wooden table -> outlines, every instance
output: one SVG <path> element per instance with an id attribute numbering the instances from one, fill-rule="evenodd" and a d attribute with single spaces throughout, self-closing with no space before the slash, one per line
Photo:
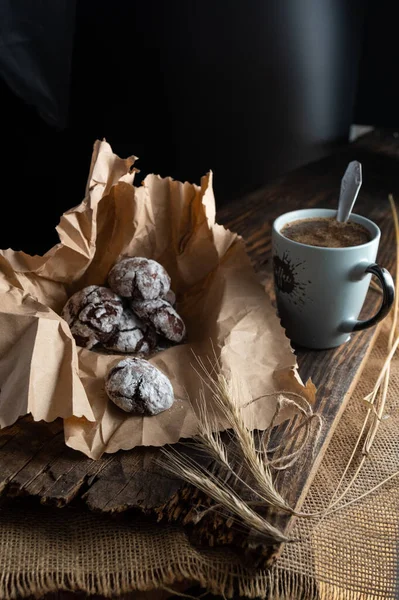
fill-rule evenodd
<path id="1" fill-rule="evenodd" d="M 41 502 L 62 505 L 83 500 L 89 509 L 103 512 L 123 514 L 123 518 L 132 519 L 141 511 L 158 519 L 169 519 L 185 524 L 196 541 L 209 544 L 229 544 L 248 550 L 248 537 L 227 527 L 223 519 L 211 513 L 198 526 L 193 525 L 193 505 L 201 500 L 196 490 L 178 480 L 165 477 L 155 463 L 160 450 L 152 448 L 140 448 L 107 456 L 95 462 L 66 447 L 63 440 L 62 422 L 46 423 L 33 423 L 28 416 L 19 420 L 15 425 L 0 432 L 0 492 L 5 496 L 22 495 L 40 498 Z M 399 139 L 396 133 L 376 131 L 366 136 L 332 156 L 285 175 L 263 189 L 239 200 L 219 212 L 218 221 L 242 235 L 253 263 L 271 296 L 273 287 L 270 261 L 272 221 L 281 213 L 300 207 L 336 207 L 341 178 L 349 162 L 356 159 L 362 163 L 364 180 L 355 211 L 374 220 L 383 230 L 378 262 L 392 271 L 394 262 L 394 234 L 388 198 L 390 192 L 399 200 Z M 291 506 L 300 507 L 353 387 L 360 373 L 375 335 L 375 329 L 356 334 L 346 346 L 331 351 L 297 351 L 299 371 L 303 381 L 311 377 L 318 388 L 316 410 L 323 416 L 325 424 L 314 459 L 305 454 L 293 468 L 279 473 L 276 477 L 277 485 Z M 364 312 L 374 312 L 380 301 L 379 294 L 370 290 Z M 263 547 L 262 561 L 269 565 L 279 551 L 279 546 Z M 293 520 L 281 515 L 272 517 L 288 534 Z M 287 428 L 285 423 L 277 434 Z"/>

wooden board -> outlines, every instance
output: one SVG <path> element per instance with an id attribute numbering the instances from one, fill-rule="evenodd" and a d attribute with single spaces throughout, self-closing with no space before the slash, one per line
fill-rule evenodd
<path id="1" fill-rule="evenodd" d="M 157 463 L 159 449 L 140 448 L 107 456 L 95 462 L 66 447 L 63 440 L 62 422 L 46 423 L 33 423 L 30 417 L 24 417 L 13 426 L 0 432 L 0 492 L 4 497 L 29 496 L 61 507 L 73 502 L 82 501 L 92 510 L 116 514 L 124 513 L 123 518 L 136 518 L 137 510 L 186 525 L 196 542 L 211 544 L 230 544 L 247 550 L 251 542 L 246 535 L 228 527 L 221 517 L 211 513 L 198 526 L 193 525 L 196 504 L 204 500 L 197 491 L 180 481 L 165 476 Z M 283 212 L 302 207 L 336 207 L 340 181 L 348 162 L 355 159 L 363 164 L 364 182 L 356 206 L 356 211 L 370 218 L 380 225 L 383 235 L 379 255 L 380 264 L 392 270 L 394 261 L 394 233 L 387 195 L 392 192 L 399 200 L 399 141 L 390 133 L 374 132 L 337 154 L 290 173 L 267 187 L 233 203 L 218 214 L 218 221 L 244 236 L 253 263 L 271 296 L 273 288 L 270 262 L 272 221 Z M 314 459 L 305 454 L 293 468 L 279 473 L 276 478 L 277 485 L 288 502 L 297 508 L 301 505 L 354 383 L 360 372 L 376 330 L 369 330 L 355 335 L 349 343 L 335 350 L 325 351 L 297 351 L 300 374 L 304 381 L 311 377 L 318 389 L 316 408 L 324 419 L 324 427 Z M 256 555 L 269 564 L 279 551 L 278 545 L 259 549 Z M 375 311 L 380 301 L 379 294 L 370 290 L 365 309 L 367 315 Z M 280 515 L 272 518 L 288 533 L 293 521 Z M 275 434 L 282 435 L 286 429 L 286 423 Z"/>

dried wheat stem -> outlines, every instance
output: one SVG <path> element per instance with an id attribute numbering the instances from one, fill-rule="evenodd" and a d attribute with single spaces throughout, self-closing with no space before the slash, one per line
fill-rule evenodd
<path id="1" fill-rule="evenodd" d="M 237 399 L 244 397 L 248 392 L 244 388 L 242 382 L 234 378 L 227 382 L 226 378 L 220 373 L 215 381 L 211 378 L 207 369 L 201 358 L 198 356 L 198 362 L 203 371 L 207 375 L 206 379 L 197 371 L 203 382 L 212 392 L 214 403 L 229 425 L 234 431 L 242 453 L 242 458 L 248 469 L 258 486 L 263 498 L 273 506 L 292 513 L 292 510 L 275 488 L 273 482 L 271 473 L 268 465 L 264 463 L 258 455 L 255 445 L 253 436 L 246 426 L 243 419 L 241 410 L 238 406 Z"/>
<path id="2" fill-rule="evenodd" d="M 227 469 L 230 474 L 238 481 L 253 493 L 257 495 L 262 500 L 262 504 L 270 504 L 274 507 L 276 506 L 270 497 L 266 497 L 258 490 L 252 486 L 235 471 L 233 467 L 229 462 L 227 458 L 226 450 L 218 433 L 209 434 L 207 431 L 205 435 L 201 433 L 197 435 L 195 439 L 199 445 L 206 449 L 208 453 L 218 464 Z M 286 504 L 283 507 L 277 506 L 282 510 L 296 516 L 302 516 L 302 513 L 297 512 Z M 291 462 L 281 468 L 273 466 L 274 469 L 281 470 L 286 468 L 295 462 L 296 458 L 296 453 L 294 453 L 295 457 Z M 286 456 L 281 458 L 286 460 Z"/>
<path id="3" fill-rule="evenodd" d="M 365 430 L 367 426 L 368 420 L 372 410 L 371 405 L 367 412 L 362 427 L 351 453 L 350 457 L 347 463 L 336 488 L 333 494 L 327 509 L 335 505 L 346 495 L 356 479 L 358 474 L 363 466 L 365 457 L 363 457 L 357 469 L 350 482 L 345 489 L 342 495 L 338 497 L 338 499 L 334 501 L 342 484 L 347 473 L 351 466 Z"/>
<path id="4" fill-rule="evenodd" d="M 384 413 L 388 390 L 390 375 L 390 368 L 391 358 L 388 363 L 384 374 L 382 391 L 380 391 L 380 400 L 378 410 L 374 416 L 374 418 L 371 429 L 368 433 L 363 449 L 363 454 L 368 455 L 374 440 Z M 388 349 L 390 352 L 388 358 L 394 354 L 399 342 L 399 335 L 394 342 L 394 337 L 397 325 L 399 304 L 399 296 L 396 292 L 395 296 L 393 316 L 393 321 L 388 340 Z M 392 194 L 389 194 L 389 200 L 393 216 L 396 236 L 397 251 L 396 264 L 396 275 L 395 280 L 397 286 L 399 279 L 399 222 L 395 204 Z"/>
<path id="5" fill-rule="evenodd" d="M 399 343 L 399 335 L 394 342 L 394 337 L 397 325 L 399 304 L 399 295 L 396 293 L 395 298 L 393 316 L 393 321 L 388 340 L 388 347 L 389 353 L 386 361 L 386 365 L 383 378 L 379 378 L 373 391 L 373 398 L 376 394 L 376 390 L 380 388 L 381 382 L 383 382 L 383 387 L 380 391 L 380 399 L 378 409 L 375 414 L 371 429 L 368 433 L 363 449 L 363 453 L 367 456 L 370 451 L 372 445 L 380 423 L 384 413 L 386 403 L 390 374 L 390 368 L 391 360 Z M 399 222 L 395 204 L 391 193 L 389 199 L 393 215 L 396 237 L 397 252 L 396 263 L 396 285 L 399 280 Z"/>
<path id="6" fill-rule="evenodd" d="M 218 397 L 226 418 L 230 421 L 230 425 L 234 431 L 242 453 L 242 457 L 264 498 L 273 505 L 292 513 L 292 510 L 274 487 L 270 470 L 267 464 L 262 461 L 257 452 L 252 434 L 246 427 L 243 420 L 241 412 L 236 405 L 230 402 L 231 397 L 229 393 L 227 381 L 223 378 L 219 382 L 221 385 L 221 393 Z"/>
<path id="7" fill-rule="evenodd" d="M 372 488 L 368 490 L 362 494 L 342 505 L 333 509 L 333 510 L 328 509 L 325 514 L 328 515 L 338 511 L 342 510 L 366 497 L 387 483 L 391 480 L 399 475 L 399 470 L 398 470 L 380 482 Z"/>
<path id="8" fill-rule="evenodd" d="M 216 380 L 212 380 L 209 373 L 207 379 L 203 379 L 203 384 L 212 390 L 214 402 L 235 434 L 234 442 L 238 442 L 239 462 L 246 465 L 248 469 L 248 475 L 255 480 L 256 488 L 249 484 L 231 464 L 225 447 L 218 432 L 215 432 L 216 418 L 207 411 L 204 389 L 200 390 L 200 402 L 197 407 L 199 418 L 199 430 L 195 440 L 197 447 L 205 451 L 236 480 L 252 492 L 256 494 L 261 501 L 262 506 L 269 504 L 294 516 L 310 518 L 318 515 L 318 513 L 311 514 L 298 512 L 291 508 L 285 501 L 281 502 L 281 497 L 275 489 L 269 468 L 258 454 L 255 444 L 254 435 L 248 429 L 243 420 L 241 410 L 238 405 L 238 399 L 242 400 L 243 396 L 239 394 L 233 384 L 229 385 L 224 377 L 220 375 Z M 316 417 L 310 407 L 306 410 L 293 401 L 280 396 L 277 400 L 276 410 L 271 425 L 275 422 L 276 416 L 282 405 L 294 403 L 303 414 L 311 413 L 310 420 Z M 191 471 L 198 472 L 198 466 L 192 459 L 182 456 L 178 462 L 184 462 L 186 466 L 184 477 L 188 482 Z M 223 481 L 208 470 L 208 476 L 216 486 L 223 485 Z M 297 457 L 295 452 L 289 457 L 282 457 L 287 463 L 287 458 L 292 458 L 287 464 L 293 464 Z M 221 505 L 220 503 L 214 507 L 209 507 L 201 516 Z M 206 369 L 200 358 L 198 360 L 202 370 Z M 319 419 L 319 434 L 321 422 Z"/>
<path id="9" fill-rule="evenodd" d="M 288 538 L 277 528 L 273 526 L 266 520 L 261 517 L 239 498 L 235 492 L 226 486 L 222 486 L 213 480 L 208 473 L 204 474 L 197 468 L 191 464 L 184 458 L 173 451 L 163 448 L 162 451 L 169 461 L 162 464 L 170 473 L 183 479 L 192 484 L 216 502 L 224 507 L 231 513 L 237 516 L 249 527 L 255 530 L 259 533 L 272 538 L 278 542 L 287 542 Z"/>
<path id="10" fill-rule="evenodd" d="M 328 506 L 327 511 L 338 504 L 349 491 L 356 480 L 369 454 L 385 409 L 390 375 L 390 365 L 399 343 L 399 335 L 394 342 L 394 336 L 396 331 L 399 311 L 399 296 L 396 292 L 395 299 L 393 317 L 393 323 L 390 332 L 388 343 L 388 348 L 389 352 L 376 383 L 371 393 L 364 398 L 370 405 L 367 411 L 363 424 L 348 462 Z M 370 426 L 362 451 L 363 455 L 355 472 L 342 494 L 336 499 L 335 499 L 339 489 L 352 463 L 370 416 L 374 418 Z M 390 193 L 389 200 L 393 216 L 395 230 L 396 246 L 396 286 L 398 285 L 399 277 L 399 220 L 393 196 Z M 377 411 L 374 406 L 379 390 L 380 396 Z M 389 478 L 382 482 L 382 484 L 391 479 Z M 383 381 L 383 389 L 380 388 Z"/>
<path id="11" fill-rule="evenodd" d="M 364 456 L 368 456 L 372 445 L 374 441 L 378 428 L 383 416 L 385 408 L 387 396 L 389 382 L 390 376 L 390 366 L 388 366 L 385 377 L 383 381 L 383 386 L 380 390 L 380 399 L 378 405 L 378 409 L 373 415 L 373 421 L 370 429 L 367 435 L 363 448 L 362 452 Z"/>
<path id="12" fill-rule="evenodd" d="M 383 414 L 386 400 L 389 381 L 389 370 L 388 368 L 387 375 L 384 381 L 384 387 L 381 395 L 382 399 L 381 404 L 365 440 L 362 451 L 362 457 L 357 468 L 350 481 L 347 485 L 343 493 L 333 502 L 334 495 L 331 501 L 326 514 L 330 514 L 330 509 L 336 506 L 347 494 L 356 480 L 368 456 L 378 428 L 379 423 Z M 348 462 L 347 466 L 351 464 L 351 460 L 359 444 L 360 436 L 358 436 L 357 442 L 354 450 L 352 453 L 351 458 Z M 367 422 L 366 418 L 362 427 L 362 432 L 364 431 L 364 427 Z M 345 508 L 348 504 L 344 504 L 341 508 Z M 383 483 L 389 480 L 389 478 L 383 481 Z M 341 482 L 343 478 L 342 476 L 340 482 Z M 347 468 L 344 474 L 346 474 Z"/>
<path id="13" fill-rule="evenodd" d="M 383 398 L 376 417 L 373 423 L 372 423 L 362 450 L 362 457 L 356 470 L 351 479 L 339 497 L 334 500 L 344 478 L 352 464 L 354 456 L 359 445 L 362 436 L 367 425 L 369 416 L 372 412 L 372 407 L 369 408 L 360 433 L 358 437 L 350 458 L 346 466 L 343 474 L 326 510 L 326 515 L 330 513 L 330 509 L 335 506 L 345 497 L 352 487 L 356 480 L 368 456 L 382 417 L 385 405 L 389 380 L 389 370 L 388 372 L 388 376 L 384 382 Z M 389 478 L 383 482 L 383 483 L 389 480 Z M 342 508 L 346 506 L 345 504 Z"/>
<path id="14" fill-rule="evenodd" d="M 399 336 L 397 336 L 387 357 L 381 370 L 378 378 L 372 392 L 365 397 L 365 400 L 368 401 L 374 400 L 383 379 L 393 357 L 398 347 L 399 343 Z"/>

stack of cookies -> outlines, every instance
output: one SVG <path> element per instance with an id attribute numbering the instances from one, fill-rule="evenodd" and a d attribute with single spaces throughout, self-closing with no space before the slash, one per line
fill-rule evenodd
<path id="1" fill-rule="evenodd" d="M 123 259 L 112 268 L 108 277 L 108 287 L 94 285 L 86 287 L 73 295 L 67 302 L 62 312 L 62 316 L 67 322 L 77 345 L 89 349 L 101 347 L 108 350 L 124 353 L 147 355 L 154 351 L 158 341 L 166 340 L 176 343 L 182 342 L 186 334 L 184 322 L 174 308 L 175 297 L 170 288 L 171 279 L 165 269 L 154 260 L 136 257 Z"/>
<path id="2" fill-rule="evenodd" d="M 170 288 L 171 280 L 165 269 L 156 261 L 145 258 L 136 257 L 123 259 L 113 266 L 108 277 L 108 287 L 93 285 L 84 288 L 70 297 L 62 311 L 62 316 L 68 324 L 77 345 L 87 349 L 100 348 L 111 351 L 147 356 L 153 352 L 159 343 L 166 340 L 170 343 L 179 343 L 184 340 L 186 333 L 184 322 L 175 310 L 175 296 Z M 120 361 L 110 369 L 106 378 L 105 389 L 110 399 L 125 412 L 141 415 L 154 415 L 170 407 L 174 400 L 173 389 L 168 378 L 151 363 L 136 356 Z"/>

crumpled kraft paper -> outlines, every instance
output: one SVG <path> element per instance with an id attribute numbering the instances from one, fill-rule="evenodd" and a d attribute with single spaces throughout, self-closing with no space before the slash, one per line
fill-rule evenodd
<path id="1" fill-rule="evenodd" d="M 201 380 L 198 374 L 198 356 L 213 368 L 213 373 L 233 374 L 248 386 L 254 401 L 242 410 L 249 427 L 263 429 L 270 423 L 276 407 L 276 391 L 289 390 L 302 394 L 312 403 L 315 389 L 311 383 L 304 387 L 297 375 L 295 357 L 273 308 L 252 268 L 242 238 L 215 223 L 215 207 L 211 173 L 203 177 L 199 186 L 149 174 L 140 187 L 133 186 L 135 157 L 122 160 L 113 153 L 109 144 L 103 141 L 95 144 L 85 198 L 81 204 L 64 214 L 57 229 L 61 241 L 42 257 L 9 250 L 0 251 L 0 427 L 11 425 L 20 416 L 30 412 L 36 420 L 63 417 L 66 443 L 92 458 L 141 445 L 161 446 L 195 434 L 197 425 L 197 401 Z M 106 285 L 108 272 L 117 261 L 126 256 L 141 256 L 155 259 L 168 270 L 177 299 L 177 309 L 185 321 L 188 333 L 188 343 L 168 348 L 149 359 L 171 379 L 176 400 L 169 410 L 153 417 L 131 416 L 117 408 L 105 395 L 104 378 L 109 368 L 123 356 L 77 348 L 68 327 L 59 314 L 66 300 L 75 291 L 92 284 Z M 205 388 L 206 402 L 212 412 L 212 398 Z"/>

